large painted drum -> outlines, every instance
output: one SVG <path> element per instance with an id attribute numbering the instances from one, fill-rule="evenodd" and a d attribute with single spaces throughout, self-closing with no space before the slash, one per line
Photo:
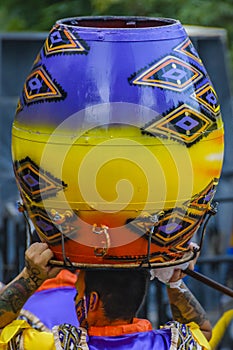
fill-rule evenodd
<path id="1" fill-rule="evenodd" d="M 83 17 L 59 20 L 52 28 L 41 50 L 35 59 L 32 69 L 25 81 L 18 104 L 12 131 L 12 147 L 15 176 L 25 208 L 41 239 L 47 242 L 54 253 L 54 264 L 78 267 L 94 267 L 115 268 L 167 266 L 187 261 L 192 257 L 188 250 L 189 242 L 209 212 L 221 171 L 223 155 L 223 126 L 217 96 L 202 62 L 180 22 L 172 19 L 131 17 Z"/>

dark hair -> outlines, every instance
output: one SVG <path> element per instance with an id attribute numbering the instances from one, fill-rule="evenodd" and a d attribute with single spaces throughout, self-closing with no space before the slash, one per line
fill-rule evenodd
<path id="1" fill-rule="evenodd" d="M 149 276 L 149 272 L 144 269 L 123 269 L 121 270 L 86 270 L 85 275 L 86 295 L 89 295 L 93 291 L 97 292 L 100 298 L 103 303 L 105 315 L 109 320 L 121 319 L 124 320 L 132 319 L 136 314 L 145 297 Z"/>

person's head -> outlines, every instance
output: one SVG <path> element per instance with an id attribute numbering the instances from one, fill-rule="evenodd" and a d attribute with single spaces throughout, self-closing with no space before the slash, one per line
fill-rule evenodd
<path id="1" fill-rule="evenodd" d="M 130 323 L 135 316 L 145 296 L 149 277 L 149 272 L 141 269 L 107 270 L 84 270 L 80 271 L 76 285 L 78 293 L 77 293 L 75 302 L 76 306 L 76 311 L 81 326 L 104 325 L 109 325 L 121 321 L 118 323 Z"/>

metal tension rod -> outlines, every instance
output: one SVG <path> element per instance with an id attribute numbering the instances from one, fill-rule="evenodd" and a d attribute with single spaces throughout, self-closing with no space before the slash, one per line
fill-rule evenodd
<path id="1" fill-rule="evenodd" d="M 198 272 L 191 270 L 188 268 L 182 271 L 184 272 L 184 273 L 205 284 L 227 295 L 231 297 L 233 297 L 233 290 L 211 279 Z"/>

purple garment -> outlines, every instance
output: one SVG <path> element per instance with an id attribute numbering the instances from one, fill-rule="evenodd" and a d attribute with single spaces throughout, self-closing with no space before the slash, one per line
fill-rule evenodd
<path id="1" fill-rule="evenodd" d="M 23 309 L 29 311 L 39 318 L 40 320 L 47 328 L 52 329 L 53 326 L 65 323 L 71 324 L 77 327 L 79 326 L 75 310 L 74 299 L 76 292 L 76 288 L 66 286 L 66 287 L 53 288 L 46 290 L 39 291 L 33 294 L 24 305 Z"/>
<path id="2" fill-rule="evenodd" d="M 153 330 L 146 332 L 142 332 L 127 334 L 120 336 L 105 337 L 101 336 L 90 336 L 88 343 L 90 350 L 109 350 L 107 349 L 116 350 L 169 350 L 171 345 L 171 329 L 162 329 L 160 330 Z"/>

